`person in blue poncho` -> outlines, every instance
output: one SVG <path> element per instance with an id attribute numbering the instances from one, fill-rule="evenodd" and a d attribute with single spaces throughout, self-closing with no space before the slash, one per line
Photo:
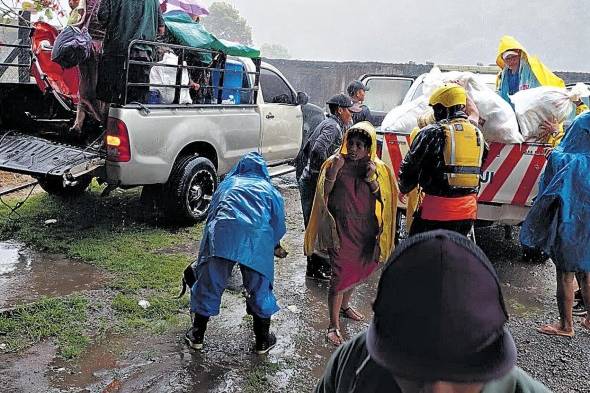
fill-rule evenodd
<path id="1" fill-rule="evenodd" d="M 573 280 L 577 273 L 585 305 L 590 303 L 590 212 L 590 179 L 585 174 L 590 173 L 590 113 L 584 113 L 576 118 L 566 132 L 564 139 L 554 150 L 549 157 L 546 168 L 540 183 L 538 195 L 522 227 L 520 237 L 525 246 L 540 248 L 551 257 L 556 266 L 557 274 L 557 297 L 560 319 L 558 323 L 544 325 L 538 328 L 539 332 L 546 334 L 571 337 L 574 335 L 572 309 L 574 298 L 574 289 Z M 590 315 L 587 314 L 580 324 L 590 331 Z"/>
<path id="2" fill-rule="evenodd" d="M 193 349 L 202 349 L 204 336 L 209 318 L 218 314 L 222 295 L 235 264 L 238 264 L 241 270 L 246 296 L 247 312 L 253 316 L 253 325 L 256 338 L 256 352 L 260 354 L 268 352 L 276 343 L 275 335 L 269 332 L 271 316 L 279 310 L 273 291 L 275 249 L 280 249 L 280 240 L 286 232 L 284 205 L 283 198 L 272 184 L 265 161 L 259 153 L 249 153 L 243 157 L 227 175 L 213 196 L 200 247 L 199 255 L 194 267 L 196 280 L 191 290 L 191 311 L 194 315 L 193 326 L 187 331 L 185 339 Z"/>

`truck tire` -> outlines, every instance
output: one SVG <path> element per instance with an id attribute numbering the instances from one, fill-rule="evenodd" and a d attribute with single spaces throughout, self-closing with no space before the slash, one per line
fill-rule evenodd
<path id="1" fill-rule="evenodd" d="M 168 218 L 180 223 L 192 223 L 201 221 L 206 218 L 210 202 L 213 194 L 217 187 L 218 181 L 215 168 L 211 161 L 206 158 L 193 155 L 179 158 L 173 167 L 171 175 L 164 188 L 164 205 Z"/>
<path id="2" fill-rule="evenodd" d="M 83 175 L 77 178 L 77 184 L 70 186 L 64 186 L 62 177 L 58 176 L 50 176 L 39 178 L 37 180 L 42 189 L 49 194 L 63 198 L 71 198 L 80 196 L 86 191 L 92 180 L 92 176 L 88 175 Z"/>

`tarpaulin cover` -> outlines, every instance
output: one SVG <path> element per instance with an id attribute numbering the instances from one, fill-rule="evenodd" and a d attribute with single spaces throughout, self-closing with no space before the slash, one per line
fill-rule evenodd
<path id="1" fill-rule="evenodd" d="M 228 55 L 252 58 L 256 58 L 260 57 L 260 50 L 256 48 L 241 44 L 217 38 L 205 29 L 203 25 L 192 20 L 189 15 L 183 12 L 178 11 L 168 13 L 164 15 L 165 24 L 167 29 L 178 41 L 182 45 L 198 48 L 219 51 Z"/>
<path id="2" fill-rule="evenodd" d="M 259 153 L 249 153 L 241 159 L 225 178 L 213 195 L 200 248 L 199 263 L 204 262 L 208 256 L 215 256 L 235 261 L 256 271 L 268 278 L 272 284 L 274 276 L 274 248 L 286 232 L 284 205 L 282 197 L 272 184 L 265 161 Z"/>
<path id="3" fill-rule="evenodd" d="M 551 257 L 559 270 L 567 272 L 585 271 L 590 272 L 590 209 L 590 131 L 590 113 L 584 113 L 576 118 L 567 131 L 565 137 L 550 156 L 544 173 L 541 179 L 539 193 L 521 229 L 520 238 L 524 245 L 541 249 Z"/>

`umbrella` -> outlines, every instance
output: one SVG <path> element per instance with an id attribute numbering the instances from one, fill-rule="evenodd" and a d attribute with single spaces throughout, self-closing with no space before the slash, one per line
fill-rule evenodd
<path id="1" fill-rule="evenodd" d="M 191 15 L 196 16 L 205 16 L 209 15 L 209 11 L 206 7 L 195 0 L 160 0 L 161 8 L 164 13 L 168 9 L 168 5 L 172 6 L 169 10 L 181 10 Z"/>

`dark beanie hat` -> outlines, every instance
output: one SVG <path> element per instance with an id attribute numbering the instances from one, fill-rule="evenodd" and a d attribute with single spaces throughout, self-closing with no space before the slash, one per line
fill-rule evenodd
<path id="1" fill-rule="evenodd" d="M 505 326 L 508 319 L 498 279 L 493 267 L 483 252 L 473 243 L 463 236 L 454 232 L 439 230 L 414 236 L 398 247 L 382 273 L 374 306 L 374 318 L 367 333 L 367 348 L 373 360 L 397 376 L 418 381 L 485 382 L 502 377 L 516 365 L 516 349 L 513 338 Z"/>

